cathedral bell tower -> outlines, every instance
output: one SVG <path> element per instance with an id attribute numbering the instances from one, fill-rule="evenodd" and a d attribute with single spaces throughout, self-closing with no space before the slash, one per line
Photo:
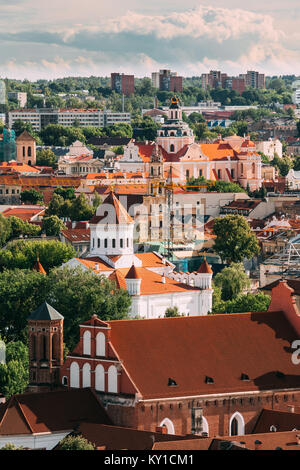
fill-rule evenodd
<path id="1" fill-rule="evenodd" d="M 148 194 L 152 196 L 163 195 L 164 193 L 164 163 L 163 156 L 161 150 L 157 144 L 155 144 L 151 157 L 149 167 L 148 190 Z"/>
<path id="2" fill-rule="evenodd" d="M 45 302 L 33 312 L 28 319 L 29 349 L 29 382 L 28 391 L 32 392 L 45 391 L 49 390 L 59 384 L 59 375 L 60 369 L 63 364 L 63 316 L 58 313 L 55 309 Z"/>

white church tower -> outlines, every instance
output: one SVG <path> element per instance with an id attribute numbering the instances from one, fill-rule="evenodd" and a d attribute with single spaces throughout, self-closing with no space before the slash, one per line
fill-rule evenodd
<path id="1" fill-rule="evenodd" d="M 201 311 L 206 315 L 212 311 L 212 293 L 213 295 L 212 282 L 213 272 L 210 266 L 207 262 L 205 258 L 199 269 L 195 278 L 195 287 L 201 288 L 202 292 L 200 297 L 201 307 Z"/>
<path id="2" fill-rule="evenodd" d="M 95 215 L 90 222 L 90 257 L 99 257 L 105 260 L 110 260 L 111 257 L 115 257 L 122 256 L 122 263 L 124 267 L 131 266 L 135 261 L 133 244 L 134 228 L 134 222 L 112 191 L 98 208 Z"/>

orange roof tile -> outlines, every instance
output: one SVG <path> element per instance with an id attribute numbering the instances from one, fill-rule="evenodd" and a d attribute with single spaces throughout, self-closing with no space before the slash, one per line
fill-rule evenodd
<path id="1" fill-rule="evenodd" d="M 274 390 L 285 388 L 300 388 L 299 368 L 291 360 L 290 346 L 295 337 L 295 332 L 284 312 L 273 312 L 229 314 L 156 319 L 148 319 L 113 321 L 107 322 L 111 327 L 111 342 L 128 374 L 144 399 L 201 395 L 250 391 Z M 168 377 L 173 377 L 177 384 L 176 388 L 168 386 Z M 241 380 L 241 373 L 248 374 L 250 381 Z M 206 384 L 205 377 L 213 377 L 214 383 Z M 284 373 L 283 377 L 275 372 Z"/>

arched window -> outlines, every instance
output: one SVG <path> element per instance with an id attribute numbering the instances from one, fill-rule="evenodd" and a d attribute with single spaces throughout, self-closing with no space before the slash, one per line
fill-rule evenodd
<path id="1" fill-rule="evenodd" d="M 36 358 L 36 335 L 33 335 L 32 338 L 32 360 L 35 360 Z"/>
<path id="2" fill-rule="evenodd" d="M 104 333 L 100 332 L 99 332 L 96 337 L 96 356 L 100 356 L 101 357 L 105 356 L 105 337 Z"/>
<path id="3" fill-rule="evenodd" d="M 253 163 L 252 166 L 252 174 L 255 175 L 255 163 Z"/>
<path id="4" fill-rule="evenodd" d="M 100 238 L 98 238 L 98 248 L 100 248 L 101 244 Z"/>
<path id="5" fill-rule="evenodd" d="M 173 131 L 171 133 L 170 131 L 170 136 L 174 136 L 175 135 Z"/>
<path id="6" fill-rule="evenodd" d="M 95 389 L 98 391 L 105 391 L 105 378 L 104 367 L 100 364 L 98 365 L 97 366 L 95 372 Z"/>
<path id="7" fill-rule="evenodd" d="M 26 150 L 24 145 L 22 149 L 23 155 L 24 158 L 26 155 Z"/>
<path id="8" fill-rule="evenodd" d="M 42 343 L 42 359 L 46 360 L 47 358 L 47 339 L 45 335 L 42 335 L 41 339 Z"/>
<path id="9" fill-rule="evenodd" d="M 209 435 L 209 426 L 207 421 L 205 417 L 202 416 L 202 433 L 206 433 L 207 435 L 208 437 Z"/>
<path id="10" fill-rule="evenodd" d="M 79 366 L 77 362 L 73 362 L 70 367 L 70 387 L 73 388 L 79 388 Z"/>
<path id="11" fill-rule="evenodd" d="M 86 355 L 91 355 L 91 334 L 88 330 L 84 332 L 83 337 L 83 354 Z"/>
<path id="12" fill-rule="evenodd" d="M 108 246 L 108 239 L 105 239 L 104 242 L 104 247 L 107 248 Z"/>
<path id="13" fill-rule="evenodd" d="M 123 248 L 124 242 L 123 244 L 123 239 L 120 239 L 120 248 Z"/>
<path id="14" fill-rule="evenodd" d="M 160 427 L 165 427 L 167 429 L 167 433 L 170 434 L 175 434 L 175 430 L 174 426 L 172 422 L 169 418 L 166 418 L 161 422 Z"/>
<path id="15" fill-rule="evenodd" d="M 175 150 L 174 144 L 171 144 L 170 147 L 170 152 L 174 152 Z"/>
<path id="16" fill-rule="evenodd" d="M 31 147 L 28 147 L 28 157 L 31 157 L 32 155 L 31 151 Z"/>
<path id="17" fill-rule="evenodd" d="M 116 239 L 112 239 L 112 248 L 116 248 Z"/>
<path id="18" fill-rule="evenodd" d="M 55 335 L 52 335 L 52 357 L 53 359 L 57 359 L 57 357 L 56 338 L 57 334 L 53 334 Z"/>
<path id="19" fill-rule="evenodd" d="M 90 387 L 91 387 L 91 368 L 90 364 L 86 363 L 85 363 L 83 367 L 83 388 Z"/>
<path id="20" fill-rule="evenodd" d="M 118 391 L 118 382 L 117 371 L 116 367 L 112 365 L 112 366 L 109 367 L 108 372 L 108 392 L 111 393 L 117 393 Z"/>
<path id="21" fill-rule="evenodd" d="M 63 376 L 62 380 L 62 384 L 63 386 L 67 386 L 68 384 L 68 380 L 67 376 Z"/>
<path id="22" fill-rule="evenodd" d="M 243 417 L 240 413 L 237 412 L 232 415 L 232 416 L 229 423 L 229 435 L 231 436 L 244 435 L 245 431 L 245 425 Z"/>

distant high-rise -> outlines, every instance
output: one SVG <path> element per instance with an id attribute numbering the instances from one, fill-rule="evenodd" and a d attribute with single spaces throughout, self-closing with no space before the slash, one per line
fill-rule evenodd
<path id="1" fill-rule="evenodd" d="M 0 80 L 0 105 L 2 104 L 6 104 L 6 86 L 4 81 L 2 80 Z"/>
<path id="2" fill-rule="evenodd" d="M 171 70 L 164 69 L 157 72 L 152 73 L 152 86 L 162 91 L 168 91 L 176 93 L 181 93 L 183 88 L 183 77 L 177 75 L 177 72 L 171 72 Z"/>
<path id="3" fill-rule="evenodd" d="M 128 96 L 134 94 L 134 75 L 128 75 L 116 73 L 111 73 L 111 88 L 118 93 Z"/>
<path id="4" fill-rule="evenodd" d="M 265 88 L 265 75 L 260 73 L 256 71 L 247 71 L 247 73 L 245 76 L 245 80 L 246 86 L 258 89 Z"/>

